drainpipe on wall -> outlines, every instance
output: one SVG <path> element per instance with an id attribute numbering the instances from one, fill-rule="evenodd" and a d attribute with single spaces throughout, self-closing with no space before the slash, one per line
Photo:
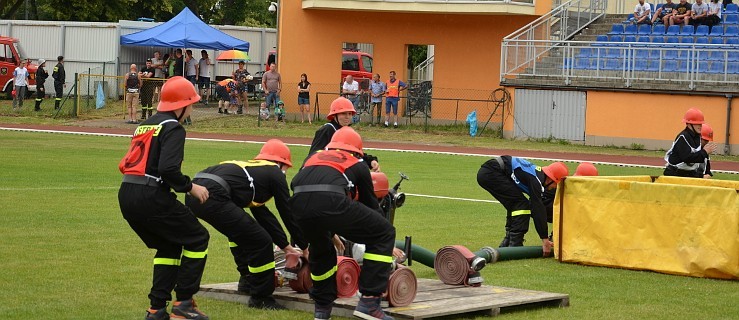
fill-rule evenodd
<path id="1" fill-rule="evenodd" d="M 725 138 L 726 141 L 724 150 L 724 154 L 729 155 L 731 154 L 730 134 L 731 116 L 731 106 L 733 95 L 726 95 L 727 99 L 726 127 Z"/>

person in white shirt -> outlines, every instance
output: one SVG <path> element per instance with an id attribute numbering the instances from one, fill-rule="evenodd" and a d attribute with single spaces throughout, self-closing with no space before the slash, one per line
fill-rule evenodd
<path id="1" fill-rule="evenodd" d="M 198 65 L 198 61 L 192 56 L 192 50 L 187 49 L 186 52 L 186 56 L 185 60 L 186 66 L 186 79 L 190 81 L 193 85 L 197 85 L 198 70 L 197 72 Z"/>
<path id="2" fill-rule="evenodd" d="M 709 25 L 707 19 L 709 8 L 707 4 L 701 0 L 697 0 L 691 7 L 691 16 L 690 23 L 697 27 L 697 26 L 702 25 Z"/>
<path id="3" fill-rule="evenodd" d="M 651 17 L 651 6 L 643 0 L 639 0 L 639 3 L 635 6 L 634 13 L 634 24 L 652 24 Z"/>
<path id="4" fill-rule="evenodd" d="M 13 110 L 19 110 L 22 108 L 24 99 L 25 99 L 28 83 L 29 74 L 27 68 L 21 61 L 17 61 L 17 66 L 13 73 L 14 79 L 14 87 L 16 94 L 13 100 L 12 107 L 13 105 Z"/>
<path id="5" fill-rule="evenodd" d="M 721 21 L 723 7 L 721 2 L 718 0 L 712 0 L 708 4 L 709 9 L 707 15 L 706 20 L 706 24 L 712 27 L 720 23 Z"/>
<path id="6" fill-rule="evenodd" d="M 154 71 L 154 78 L 163 79 L 165 78 L 163 69 L 165 68 L 164 64 L 165 60 L 162 60 L 160 51 L 155 51 L 154 56 L 151 60 Z M 159 98 L 159 92 L 163 84 L 163 80 L 158 80 L 154 82 L 154 86 L 153 101 L 154 105 L 158 104 Z"/>
<path id="7" fill-rule="evenodd" d="M 358 82 L 353 80 L 353 75 L 347 75 L 344 82 L 342 86 L 342 95 L 349 100 L 350 100 L 355 107 L 358 100 L 359 86 Z"/>
<path id="8" fill-rule="evenodd" d="M 198 83 L 200 91 L 200 95 L 204 98 L 203 102 L 206 106 L 210 97 L 210 80 L 211 76 L 210 65 L 212 64 L 208 54 L 206 50 L 201 50 L 201 58 L 198 64 Z"/>

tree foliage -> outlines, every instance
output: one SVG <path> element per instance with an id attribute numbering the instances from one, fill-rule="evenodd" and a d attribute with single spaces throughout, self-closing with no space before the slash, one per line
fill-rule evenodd
<path id="1" fill-rule="evenodd" d="M 269 1 L 259 0 L 114 0 L 0 0 L 0 18 L 5 19 L 24 19 L 28 11 L 28 19 L 37 20 L 107 22 L 116 22 L 120 20 L 135 20 L 142 17 L 164 22 L 169 20 L 186 7 L 208 24 L 249 26 L 256 27 L 276 27 L 276 16 L 268 11 Z"/>

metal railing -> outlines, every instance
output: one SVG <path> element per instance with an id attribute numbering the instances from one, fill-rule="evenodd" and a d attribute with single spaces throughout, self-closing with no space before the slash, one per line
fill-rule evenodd
<path id="1" fill-rule="evenodd" d="M 514 73 L 518 70 L 529 68 L 539 59 L 546 55 L 563 41 L 569 39 L 585 27 L 606 14 L 607 0 L 573 0 L 564 3 L 542 16 L 504 38 L 501 47 L 501 63 L 500 72 L 501 82 L 508 75 Z M 539 41 L 544 39 L 549 46 L 533 46 L 531 41 Z"/>
<path id="2" fill-rule="evenodd" d="M 418 65 L 413 68 L 412 74 L 413 78 L 420 80 L 432 80 L 432 72 L 434 60 L 434 56 L 431 56 L 425 60 Z"/>
<path id="3" fill-rule="evenodd" d="M 555 44 L 561 47 L 561 56 L 533 61 L 529 67 L 516 73 L 516 76 L 538 77 L 554 81 L 560 79 L 568 86 L 574 79 L 597 80 L 610 79 L 605 85 L 613 87 L 615 81 L 622 81 L 623 86 L 630 87 L 635 82 L 663 81 L 686 84 L 688 89 L 695 89 L 697 84 L 715 84 L 728 85 L 739 84 L 739 44 L 660 43 L 628 42 L 607 42 L 571 41 L 563 42 L 540 40 L 527 41 L 528 45 L 539 49 L 550 48 Z"/>

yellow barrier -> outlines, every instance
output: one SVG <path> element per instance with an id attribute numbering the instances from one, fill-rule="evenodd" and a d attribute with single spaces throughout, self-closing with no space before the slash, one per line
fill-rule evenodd
<path id="1" fill-rule="evenodd" d="M 739 279 L 739 182 L 730 181 L 665 177 L 634 176 L 630 177 L 568 177 L 559 187 L 554 206 L 555 256 L 560 261 L 641 270 L 650 270 L 664 273 L 723 279 Z"/>

